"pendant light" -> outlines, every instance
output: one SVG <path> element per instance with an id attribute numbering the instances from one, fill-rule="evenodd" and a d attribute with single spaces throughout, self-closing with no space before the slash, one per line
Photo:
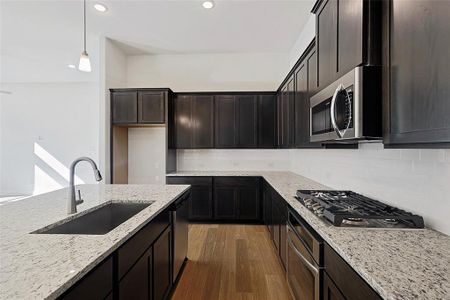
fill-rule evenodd
<path id="1" fill-rule="evenodd" d="M 91 72 L 91 66 L 89 56 L 86 50 L 86 0 L 84 0 L 84 46 L 83 51 L 81 54 L 78 68 L 80 71 L 87 72 Z"/>

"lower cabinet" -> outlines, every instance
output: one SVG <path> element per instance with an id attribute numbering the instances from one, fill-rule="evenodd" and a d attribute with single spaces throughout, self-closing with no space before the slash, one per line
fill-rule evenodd
<path id="1" fill-rule="evenodd" d="M 323 274 L 323 285 L 322 292 L 323 300 L 345 300 L 345 298 L 337 287 L 331 279 L 327 274 L 325 271 Z"/>
<path id="2" fill-rule="evenodd" d="M 262 194 L 263 200 L 263 220 L 269 231 L 272 238 L 273 238 L 272 213 L 272 208 L 271 210 L 272 204 L 272 200 L 270 187 L 267 182 L 264 181 L 263 184 Z"/>
<path id="3" fill-rule="evenodd" d="M 209 221 L 213 220 L 213 190 L 212 177 L 194 177 L 168 176 L 166 180 L 167 184 L 187 184 L 191 185 L 191 199 L 189 205 L 189 221 Z"/>
<path id="4" fill-rule="evenodd" d="M 171 245 L 171 231 L 169 226 L 161 235 L 158 239 L 153 246 L 153 300 L 160 300 L 165 299 L 170 289 L 171 283 L 171 257 L 170 253 Z"/>
<path id="5" fill-rule="evenodd" d="M 85 276 L 77 283 L 60 297 L 60 299 L 70 300 L 73 299 L 103 299 L 107 298 L 110 293 L 112 296 L 113 284 L 113 258 L 109 257 Z"/>
<path id="6" fill-rule="evenodd" d="M 324 275 L 324 283 L 322 287 L 323 300 L 332 299 L 337 299 L 338 300 L 342 299 L 353 300 L 361 299 L 370 300 L 381 300 L 382 298 L 368 285 L 366 281 L 359 276 L 354 269 L 347 264 L 328 244 L 324 243 L 324 266 L 325 270 Z"/>
<path id="7" fill-rule="evenodd" d="M 152 299 L 152 287 L 153 279 L 152 281 L 153 269 L 153 249 L 149 248 L 143 255 L 122 279 L 119 283 L 119 299 L 130 299 L 143 300 Z"/>
<path id="8" fill-rule="evenodd" d="M 279 194 L 272 189 L 271 193 L 271 209 L 272 213 L 271 217 L 272 229 L 271 235 L 273 239 L 274 244 L 284 267 L 286 268 L 287 232 L 286 233 L 287 212 L 287 208 L 284 201 Z"/>
<path id="9" fill-rule="evenodd" d="M 256 221 L 260 220 L 260 179 L 257 177 L 214 177 L 214 197 L 215 219 L 220 220 Z"/>

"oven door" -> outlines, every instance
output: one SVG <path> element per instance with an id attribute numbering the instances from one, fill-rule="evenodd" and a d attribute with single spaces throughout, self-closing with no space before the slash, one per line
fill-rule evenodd
<path id="1" fill-rule="evenodd" d="M 291 227 L 287 225 L 288 236 L 287 255 L 287 278 L 288 284 L 295 299 L 300 300 L 320 300 L 320 276 L 321 270 L 299 238 L 296 235 Z"/>

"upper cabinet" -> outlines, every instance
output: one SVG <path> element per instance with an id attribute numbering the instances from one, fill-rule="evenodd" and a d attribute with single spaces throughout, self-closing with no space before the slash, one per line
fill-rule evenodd
<path id="1" fill-rule="evenodd" d="M 393 0 L 383 2 L 383 70 L 384 144 L 400 147 L 406 146 L 421 147 L 437 147 L 450 141 L 450 62 L 449 58 L 450 40 L 450 3 L 446 1 L 430 1 L 424 0 L 412 1 Z"/>
<path id="2" fill-rule="evenodd" d="M 174 105 L 175 139 L 174 143 L 176 148 L 184 149 L 195 148 L 214 148 L 214 123 L 213 119 L 214 111 L 214 97 L 207 95 L 186 95 L 180 94 L 175 98 Z"/>
<path id="3" fill-rule="evenodd" d="M 215 148 L 258 148 L 258 112 L 257 108 L 258 102 L 258 95 L 251 95 L 243 94 L 241 95 L 217 95 L 215 98 Z"/>
<path id="4" fill-rule="evenodd" d="M 166 120 L 166 107 L 167 101 L 170 91 L 166 89 L 162 90 L 152 89 L 111 89 L 111 105 L 112 123 L 113 125 L 154 124 L 164 124 Z"/>
<path id="5" fill-rule="evenodd" d="M 258 111 L 258 126 L 257 130 L 258 134 L 258 148 L 276 148 L 276 140 L 277 136 L 276 131 L 276 111 L 277 113 L 276 104 L 276 96 L 273 92 L 273 94 L 261 95 L 258 98 L 258 103 L 257 107 Z"/>
<path id="6" fill-rule="evenodd" d="M 318 88 L 319 90 L 327 86 L 338 78 L 357 66 L 362 65 L 376 65 L 380 64 L 380 33 L 379 29 L 381 1 L 369 0 L 318 0 L 314 6 L 313 11 L 316 15 L 316 38 L 317 72 Z"/>
<path id="7" fill-rule="evenodd" d="M 280 148 L 290 148 L 294 146 L 294 126 L 295 122 L 294 105 L 294 95 L 295 79 L 293 74 L 289 76 L 285 84 L 281 87 L 280 92 L 278 108 L 279 145 Z"/>

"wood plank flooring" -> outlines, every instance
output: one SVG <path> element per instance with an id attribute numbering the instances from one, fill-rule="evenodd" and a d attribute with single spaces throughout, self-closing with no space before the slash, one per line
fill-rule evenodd
<path id="1" fill-rule="evenodd" d="M 227 299 L 292 299 L 286 282 L 284 270 L 276 254 L 274 245 L 270 239 L 266 227 L 262 225 L 216 224 L 190 224 L 189 229 L 189 236 L 188 261 L 172 297 L 173 300 L 202 299 L 208 300 Z"/>

